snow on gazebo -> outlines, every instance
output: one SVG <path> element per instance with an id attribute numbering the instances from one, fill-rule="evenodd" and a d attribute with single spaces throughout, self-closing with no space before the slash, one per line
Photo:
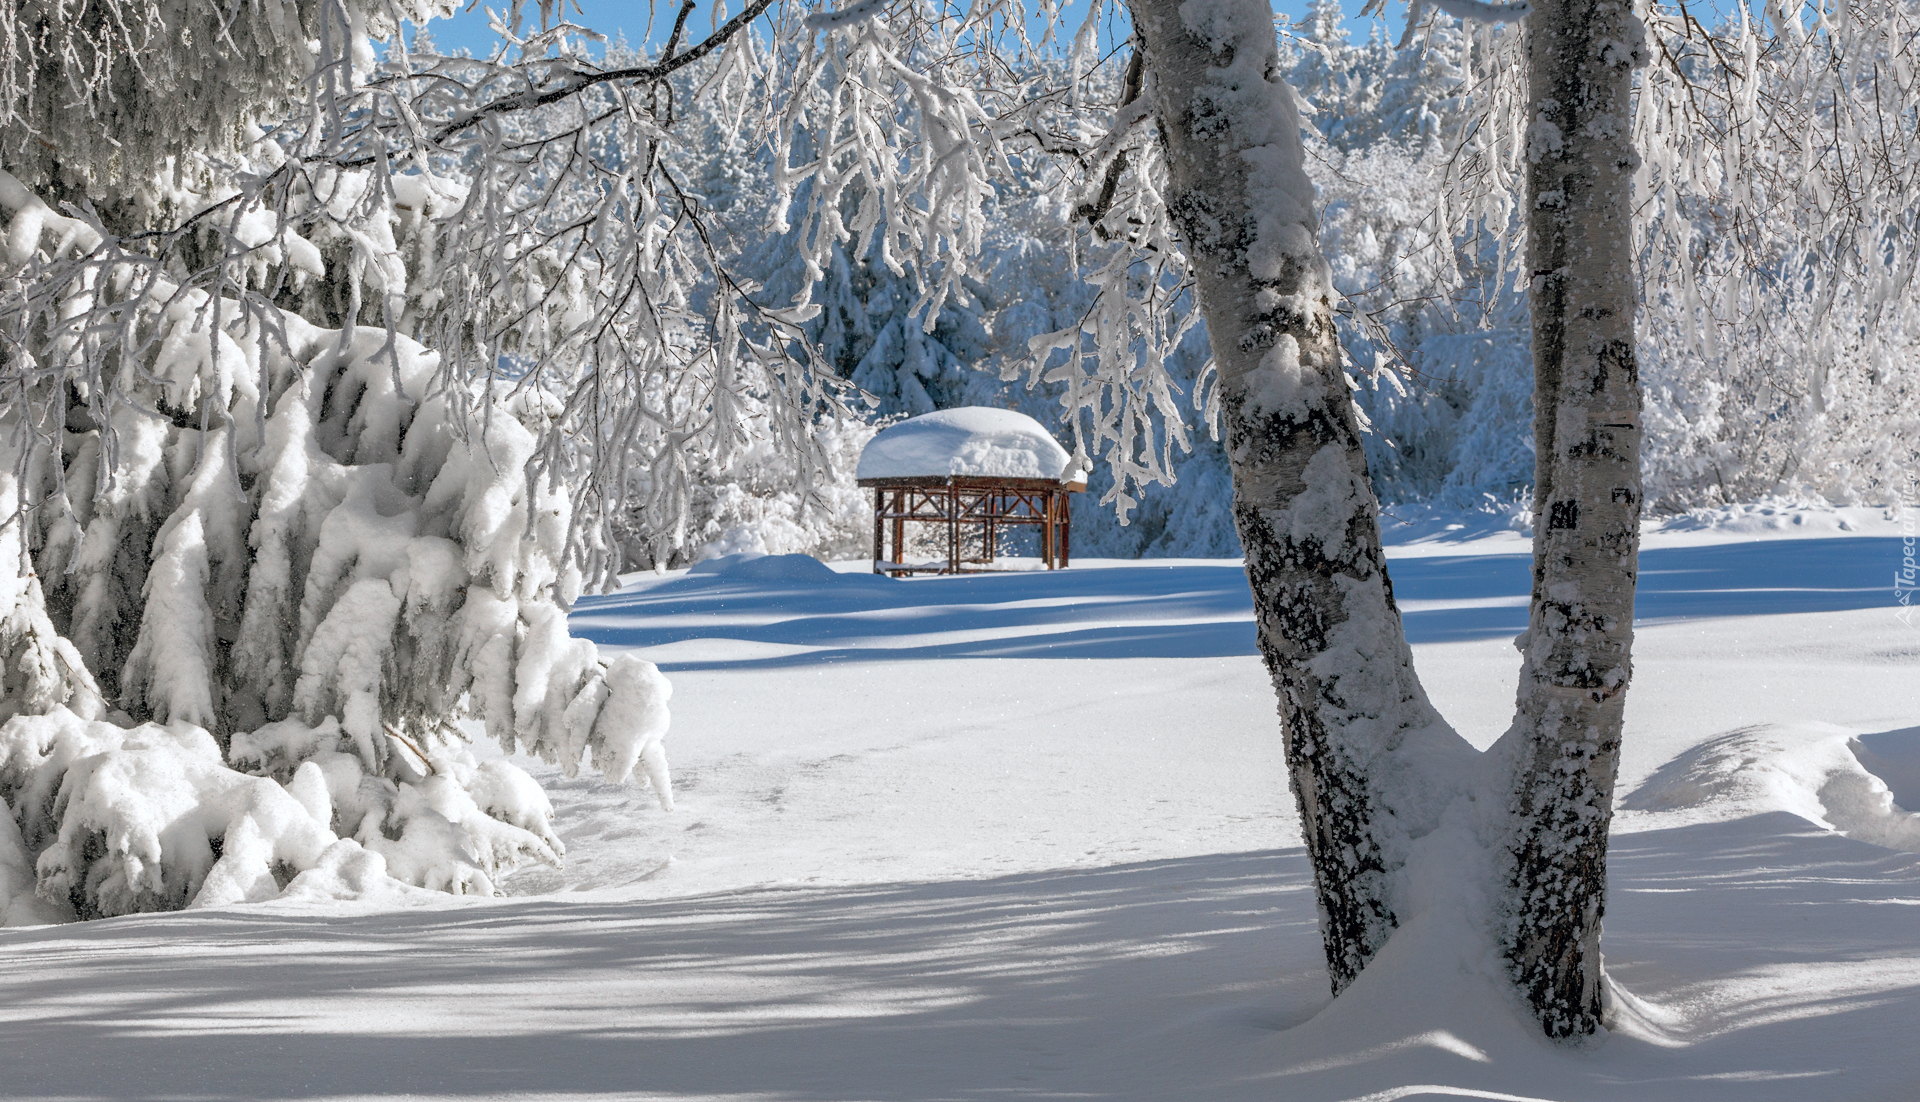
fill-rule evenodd
<path id="1" fill-rule="evenodd" d="M 1000 531 L 1010 527 L 1038 527 L 1042 559 L 1048 569 L 1068 566 L 1069 493 L 1085 490 L 1085 474 L 1072 468 L 1069 454 L 1035 419 L 1013 411 L 986 407 L 966 407 L 926 413 L 897 423 L 879 432 L 864 448 L 856 472 L 857 485 L 874 490 L 874 572 L 898 576 L 914 573 L 960 573 L 994 563 Z M 945 562 L 915 565 L 905 562 L 905 532 L 907 523 L 941 525 L 946 549 Z M 979 554 L 963 558 L 962 529 L 980 528 Z M 892 554 L 886 554 L 885 537 L 891 531 Z"/>

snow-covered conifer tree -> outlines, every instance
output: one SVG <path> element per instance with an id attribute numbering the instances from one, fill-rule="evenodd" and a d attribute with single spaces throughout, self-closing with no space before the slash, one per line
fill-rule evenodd
<path id="1" fill-rule="evenodd" d="M 1367 118 L 1380 92 L 1379 74 L 1363 70 L 1365 55 L 1351 43 L 1345 13 L 1337 0 L 1310 0 L 1305 17 L 1283 39 L 1282 61 L 1288 66 L 1288 81 L 1310 111 L 1317 127 L 1336 143 L 1347 137 L 1350 129 Z"/>
<path id="2" fill-rule="evenodd" d="M 395 323 L 411 325 L 428 257 L 422 223 L 462 189 L 422 173 L 387 178 L 365 171 L 311 165 L 268 188 L 235 187 L 209 153 L 253 157 L 269 177 L 287 153 L 248 127 L 306 71 L 254 72 L 232 50 L 260 38 L 307 58 L 309 30 L 361 61 L 369 12 L 333 6 L 289 27 L 245 13 L 222 44 L 213 23 L 169 24 L 180 12 L 121 5 L 144 39 L 97 38 L 85 53 L 43 16 L 8 59 L 37 73 L 26 107 L 1 120 L 12 149 L 36 127 L 33 102 L 80 92 L 102 122 L 135 128 L 118 163 L 16 161 L 56 195 L 113 178 L 111 223 L 74 204 L 57 213 L 22 178 L 0 171 L 0 210 L 7 219 L 4 393 L 0 422 L 10 572 L 0 636 L 12 662 L 0 690 L 0 791 L 14 820 L 5 865 L 32 869 L 41 915 L 86 917 L 305 894 L 353 895 L 418 888 L 481 893 L 525 861 L 557 861 L 561 852 L 540 787 L 509 762 L 476 760 L 456 719 L 470 713 L 502 744 L 575 769 L 587 761 L 614 779 L 640 772 L 670 805 L 664 745 L 668 686 L 651 665 L 567 637 L 564 610 L 584 580 L 560 469 L 534 470 L 560 404 L 540 388 L 448 376 L 435 354 L 391 327 L 359 325 L 363 287 Z M 223 121 L 210 148 L 192 144 L 200 109 Z M 187 224 L 156 234 L 127 227 L 185 211 Z M 86 80 L 127 83 L 115 99 Z M 82 54 L 111 74 L 73 70 Z"/>

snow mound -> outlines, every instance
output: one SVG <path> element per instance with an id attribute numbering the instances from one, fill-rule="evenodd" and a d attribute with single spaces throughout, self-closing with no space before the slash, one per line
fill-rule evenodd
<path id="1" fill-rule="evenodd" d="M 1060 479 L 1067 475 L 1071 456 L 1035 419 L 1015 411 L 985 407 L 965 407 L 931 412 L 904 420 L 881 431 L 863 449 L 856 473 L 857 479 L 955 476 Z"/>
<path id="2" fill-rule="evenodd" d="M 1891 785 L 1870 766 L 1884 764 L 1897 768 L 1904 793 L 1920 768 L 1916 729 L 1869 736 L 1867 745 L 1856 732 L 1828 724 L 1760 725 L 1733 731 L 1695 746 L 1660 768 L 1620 803 L 1626 811 L 1685 812 L 1705 822 L 1783 810 L 1857 839 L 1901 851 L 1920 852 L 1920 815 L 1909 813 L 1897 803 Z"/>
<path id="3" fill-rule="evenodd" d="M 805 583 L 819 584 L 836 582 L 840 576 L 820 560 L 805 554 L 760 556 L 739 562 L 725 572 L 729 578 L 766 582 Z"/>
<path id="4" fill-rule="evenodd" d="M 688 575 L 710 575 L 757 582 L 822 583 L 832 582 L 840 576 L 814 556 L 803 554 L 770 555 L 750 553 L 738 553 L 707 559 L 689 568 Z"/>
<path id="5" fill-rule="evenodd" d="M 1920 727 L 1909 728 L 1859 736 L 1852 744 L 1853 752 L 1865 767 L 1887 784 L 1897 805 L 1907 809 L 1920 809 Z"/>
<path id="6" fill-rule="evenodd" d="M 1499 501 L 1488 495 L 1480 507 L 1458 508 L 1417 502 L 1393 504 L 1382 509 L 1380 520 L 1383 542 L 1391 546 L 1422 544 L 1456 544 L 1489 539 L 1518 543 L 1532 540 L 1532 513 L 1524 503 Z"/>

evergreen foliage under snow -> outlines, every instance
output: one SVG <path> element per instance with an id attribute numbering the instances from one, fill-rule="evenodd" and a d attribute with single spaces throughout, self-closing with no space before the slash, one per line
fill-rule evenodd
<path id="1" fill-rule="evenodd" d="M 6 866 L 33 869 L 41 902 L 80 917 L 314 893 L 354 895 L 412 887 L 487 894 L 505 871 L 561 856 L 541 789 L 508 762 L 475 760 L 457 719 L 471 714 L 499 744 L 576 770 L 585 760 L 614 781 L 639 772 L 671 806 L 664 746 L 669 686 L 651 664 L 629 656 L 602 662 L 593 644 L 568 637 L 564 612 L 582 584 L 568 551 L 570 499 L 560 483 L 528 474 L 550 406 L 534 391 L 446 382 L 431 351 L 379 328 L 325 329 L 273 308 L 249 311 L 193 288 L 179 288 L 131 311 L 116 368 L 93 379 L 54 360 L 20 381 L 0 419 L 4 551 L 27 563 L 7 585 L 0 642 L 9 659 L 0 710 L 0 788 L 20 831 Z M 87 225 L 51 212 L 11 177 L 0 177 L 14 256 L 52 262 L 91 245 Z M 140 273 L 125 265 L 75 279 L 37 322 L 58 334 L 61 312 Z M 35 438 L 59 440 L 58 449 L 26 447 Z"/>

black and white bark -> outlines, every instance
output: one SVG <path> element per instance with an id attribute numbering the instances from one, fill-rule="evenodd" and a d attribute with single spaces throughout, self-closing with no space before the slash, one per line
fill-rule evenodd
<path id="1" fill-rule="evenodd" d="M 1256 0 L 1133 0 L 1132 10 L 1166 154 L 1168 208 L 1186 245 L 1220 376 L 1222 419 L 1262 653 L 1277 689 L 1290 777 L 1315 875 L 1329 975 L 1336 993 L 1352 981 L 1394 931 L 1397 872 L 1450 804 L 1470 797 L 1487 766 L 1507 770 L 1512 816 L 1491 822 L 1485 845 L 1504 854 L 1504 944 L 1514 977 L 1551 1037 L 1585 1035 L 1599 1026 L 1603 992 L 1598 945 L 1606 842 L 1628 665 L 1638 520 L 1638 385 L 1632 335 L 1629 84 L 1642 36 L 1621 0 L 1555 0 L 1535 13 L 1532 240 L 1539 460 L 1534 593 L 1515 723 L 1499 754 L 1482 763 L 1431 708 L 1414 672 L 1383 555 L 1378 520 L 1333 320 L 1334 292 L 1318 250 L 1312 187 L 1302 170 L 1297 107 L 1280 77 L 1267 5 Z"/>
<path id="2" fill-rule="evenodd" d="M 1644 33 L 1627 0 L 1542 0 L 1527 28 L 1531 96 L 1529 250 L 1536 406 L 1536 469 L 1533 583 L 1529 629 L 1517 641 L 1524 655 L 1514 726 L 1507 737 L 1514 822 L 1506 893 L 1513 909 L 1505 946 L 1512 972 L 1550 1037 L 1591 1034 L 1600 1024 L 1604 1000 L 1599 941 L 1605 889 L 1605 862 L 1630 660 L 1640 512 L 1640 391 L 1635 351 L 1631 187 L 1636 161 L 1630 126 L 1632 70 L 1642 58 Z"/>
<path id="3" fill-rule="evenodd" d="M 1296 103 L 1283 80 L 1266 0 L 1132 0 L 1133 25 L 1153 76 L 1150 93 L 1166 149 L 1168 209 L 1185 241 L 1219 372 L 1221 425 L 1233 474 L 1236 520 L 1256 609 L 1259 647 L 1277 690 L 1290 777 L 1312 863 L 1331 984 L 1340 992 L 1382 946 L 1394 928 L 1393 880 L 1412 840 L 1429 830 L 1471 767 L 1473 752 L 1437 715 L 1415 676 L 1381 547 L 1378 516 L 1333 319 L 1334 290 L 1318 245 L 1313 186 L 1305 174 Z M 1408 783 L 1417 774 L 1439 783 Z"/>

